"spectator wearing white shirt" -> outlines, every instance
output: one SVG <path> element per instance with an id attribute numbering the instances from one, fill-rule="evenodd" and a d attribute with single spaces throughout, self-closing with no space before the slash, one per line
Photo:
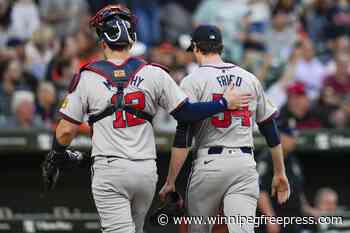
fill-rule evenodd
<path id="1" fill-rule="evenodd" d="M 26 56 L 27 58 L 26 63 L 26 67 L 30 73 L 39 79 L 43 79 L 45 75 L 48 64 L 51 60 L 54 54 L 53 47 L 54 32 L 50 27 L 44 26 L 34 32 L 29 43 L 26 44 L 25 49 Z"/>
<path id="2" fill-rule="evenodd" d="M 297 34 L 296 25 L 290 22 L 290 18 L 288 14 L 289 13 L 282 9 L 274 9 L 272 13 L 272 17 L 271 24 L 268 28 L 264 36 L 264 42 L 266 47 L 267 53 L 272 56 L 272 66 L 277 67 L 279 66 L 287 61 L 293 49 L 294 45 L 297 40 Z"/>
<path id="3" fill-rule="evenodd" d="M 294 76 L 294 80 L 303 82 L 306 86 L 306 90 L 308 95 L 311 100 L 314 100 L 318 98 L 320 93 L 320 89 L 322 88 L 322 84 L 325 77 L 326 72 L 326 68 L 315 55 L 314 48 L 312 42 L 308 39 L 302 40 L 301 46 L 302 52 L 302 56 L 296 64 Z"/>
<path id="4" fill-rule="evenodd" d="M 36 31 L 40 26 L 40 20 L 38 8 L 32 0 L 19 0 L 14 3 L 13 8 L 11 14 L 11 20 L 12 24 L 11 31 L 11 36 L 13 37 L 17 37 L 21 39 L 27 39 L 31 37 L 34 31 Z"/>
<path id="5" fill-rule="evenodd" d="M 1 128 L 12 129 L 26 129 L 41 128 L 45 128 L 41 120 L 35 113 L 35 97 L 32 92 L 23 90 L 19 90 L 14 93 L 11 103 L 12 116 L 1 126 Z"/>
<path id="6" fill-rule="evenodd" d="M 64 36 L 71 33 L 77 31 L 80 25 L 80 21 L 83 19 L 87 12 L 87 2 L 84 0 L 40 0 L 39 3 L 40 14 L 42 18 L 43 22 L 49 25 L 54 29 L 58 36 Z"/>
<path id="7" fill-rule="evenodd" d="M 240 62 L 243 57 L 243 49 L 240 36 L 241 34 L 242 19 L 249 14 L 248 0 L 204 0 L 199 4 L 197 9 L 193 17 L 195 25 L 204 24 L 213 24 L 223 29 L 222 35 L 225 46 L 223 54 L 226 59 L 237 62 Z"/>

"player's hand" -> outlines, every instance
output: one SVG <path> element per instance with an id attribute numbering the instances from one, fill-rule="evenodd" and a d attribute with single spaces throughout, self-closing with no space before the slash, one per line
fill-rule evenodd
<path id="1" fill-rule="evenodd" d="M 281 204 L 285 203 L 288 199 L 290 195 L 290 189 L 289 182 L 287 177 L 284 172 L 283 174 L 276 174 L 273 176 L 272 185 L 272 196 L 276 198 L 279 204 Z"/>
<path id="2" fill-rule="evenodd" d="M 223 98 L 225 98 L 227 102 L 227 108 L 231 110 L 239 109 L 240 108 L 247 107 L 249 103 L 251 96 L 250 94 L 238 94 L 236 89 L 235 88 L 234 84 L 230 84 L 223 94 Z"/>
<path id="3" fill-rule="evenodd" d="M 166 182 L 161 189 L 159 193 L 161 201 L 165 201 L 166 197 L 168 193 L 175 192 L 175 184 L 173 183 Z"/>

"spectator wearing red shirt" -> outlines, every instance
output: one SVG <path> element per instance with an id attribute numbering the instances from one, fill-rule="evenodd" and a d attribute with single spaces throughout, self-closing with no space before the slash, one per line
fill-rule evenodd
<path id="1" fill-rule="evenodd" d="M 307 94 L 304 82 L 296 81 L 288 86 L 287 90 L 288 98 L 287 102 L 282 108 L 280 112 L 280 118 L 289 122 L 293 125 L 298 129 L 317 129 L 322 127 L 322 123 L 318 116 L 317 112 L 314 111 L 311 107 L 311 102 Z"/>
<path id="2" fill-rule="evenodd" d="M 324 84 L 324 88 L 328 87 L 333 89 L 337 94 L 341 96 L 345 96 L 350 94 L 350 74 L 349 70 L 350 64 L 350 55 L 344 52 L 341 52 L 336 55 L 335 61 L 336 59 L 336 70 L 334 74 L 330 75 L 325 79 Z"/>

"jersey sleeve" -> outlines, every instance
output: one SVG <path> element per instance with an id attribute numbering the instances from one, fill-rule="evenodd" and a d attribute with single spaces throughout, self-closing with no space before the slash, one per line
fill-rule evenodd
<path id="1" fill-rule="evenodd" d="M 257 123 L 260 123 L 268 119 L 274 115 L 277 111 L 277 109 L 275 106 L 269 99 L 266 95 L 264 91 L 262 86 L 259 81 L 256 82 L 256 86 L 257 106 L 256 119 Z"/>
<path id="2" fill-rule="evenodd" d="M 63 119 L 70 121 L 72 123 L 76 124 L 80 124 L 84 121 L 84 116 L 87 112 L 87 108 L 88 104 L 87 101 L 86 88 L 84 88 L 84 80 L 85 79 L 81 78 L 75 89 L 70 92 L 65 98 L 61 106 L 60 111 L 61 114 Z M 80 74 L 83 75 L 84 73 Z"/>
<path id="3" fill-rule="evenodd" d="M 161 83 L 161 87 L 162 93 L 160 94 L 159 105 L 170 113 L 172 112 L 189 98 L 187 96 L 171 77 L 166 72 L 162 72 L 164 77 Z"/>
<path id="4" fill-rule="evenodd" d="M 184 78 L 180 84 L 181 89 L 183 90 L 185 94 L 189 97 L 190 102 L 198 102 L 199 100 L 198 93 L 199 93 L 196 88 L 190 76 L 188 76 Z"/>

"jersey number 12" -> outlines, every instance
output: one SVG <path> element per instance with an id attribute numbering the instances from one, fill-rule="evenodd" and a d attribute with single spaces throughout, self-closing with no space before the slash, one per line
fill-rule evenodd
<path id="1" fill-rule="evenodd" d="M 124 111 L 118 111 L 114 113 L 116 118 L 113 122 L 113 127 L 116 128 L 124 128 L 139 125 L 145 122 L 145 120 L 141 118 L 138 118 L 132 114 L 129 113 Z M 140 92 L 134 92 L 126 94 L 124 97 L 125 104 L 132 104 L 133 109 L 143 110 L 145 107 L 145 98 L 144 93 L 139 91 Z M 112 100 L 112 104 L 114 104 L 116 100 L 116 95 L 113 95 Z M 125 114 L 125 119 L 124 117 Z"/>

